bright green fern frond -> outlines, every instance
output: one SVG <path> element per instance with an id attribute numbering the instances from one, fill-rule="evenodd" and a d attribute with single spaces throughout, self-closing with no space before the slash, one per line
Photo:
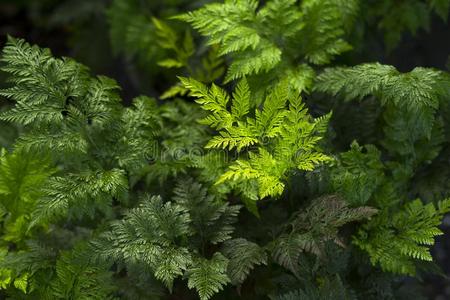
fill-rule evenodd
<path id="1" fill-rule="evenodd" d="M 4 231 L 2 239 L 19 243 L 21 242 L 28 229 L 28 225 L 31 220 L 30 215 L 39 199 L 43 194 L 43 190 L 47 183 L 50 177 L 56 170 L 51 167 L 51 163 L 47 157 L 40 157 L 34 154 L 21 152 L 17 150 L 9 154 L 2 150 L 0 158 L 0 203 L 2 210 L 2 218 L 4 227 Z"/>
<path id="2" fill-rule="evenodd" d="M 250 109 L 251 93 L 250 88 L 248 84 L 246 79 L 244 77 L 237 85 L 233 95 L 233 103 L 231 109 L 231 113 L 235 116 L 236 120 L 240 120 L 248 114 Z"/>
<path id="3" fill-rule="evenodd" d="M 330 161 L 329 157 L 323 153 L 318 144 L 326 130 L 331 113 L 315 120 L 310 117 L 299 96 L 292 98 L 286 83 L 280 84 L 269 93 L 261 107 L 254 109 L 254 113 L 250 113 L 250 102 L 251 94 L 247 82 L 244 78 L 237 86 L 232 98 L 223 90 L 214 85 L 209 88 L 193 79 L 181 78 L 182 84 L 191 91 L 191 95 L 197 98 L 196 102 L 200 104 L 201 108 L 211 113 L 201 122 L 220 131 L 204 147 L 212 149 L 235 149 L 239 152 L 249 151 L 247 158 L 238 158 L 218 180 L 217 184 L 233 181 L 242 183 L 256 181 L 259 187 L 258 197 L 279 196 L 283 193 L 285 185 L 284 181 L 289 170 L 296 169 L 311 171 L 318 165 Z"/>

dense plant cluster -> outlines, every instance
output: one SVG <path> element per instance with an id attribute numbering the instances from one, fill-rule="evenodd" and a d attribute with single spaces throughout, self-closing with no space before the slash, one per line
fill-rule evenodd
<path id="1" fill-rule="evenodd" d="M 404 32 L 427 28 L 434 13 L 446 21 L 450 5 L 448 0 L 369 1 L 349 0 L 298 0 L 153 1 L 115 0 L 109 5 L 85 6 L 88 11 L 103 10 L 108 19 L 111 45 L 115 54 L 124 56 L 131 67 L 143 70 L 150 83 L 163 81 L 158 97 L 140 96 L 127 103 L 121 96 L 122 89 L 114 79 L 94 75 L 88 67 L 68 57 L 58 58 L 48 50 L 11 36 L 0 57 L 2 73 L 8 78 L 0 94 L 5 100 L 0 113 L 1 125 L 16 132 L 17 138 L 3 137 L 0 158 L 0 296 L 10 299 L 376 299 L 420 299 L 417 281 L 404 279 L 440 272 L 430 252 L 444 215 L 450 211 L 450 74 L 443 70 L 419 67 L 405 73 L 378 62 L 351 63 L 352 54 L 364 49 L 377 31 L 389 52 L 397 46 Z"/>

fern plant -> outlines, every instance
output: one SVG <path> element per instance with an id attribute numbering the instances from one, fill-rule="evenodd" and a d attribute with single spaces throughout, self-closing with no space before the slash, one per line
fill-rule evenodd
<path id="1" fill-rule="evenodd" d="M 346 29 L 350 26 L 358 10 L 358 1 L 304 1 L 299 5 L 297 1 L 287 0 L 273 1 L 266 3 L 263 8 L 258 8 L 258 1 L 249 0 L 237 1 L 228 1 L 206 5 L 198 10 L 181 15 L 175 18 L 188 22 L 203 35 L 208 37 L 208 44 L 219 44 L 220 55 L 230 55 L 232 59 L 225 81 L 229 81 L 245 77 L 260 90 L 262 86 L 270 86 L 274 82 L 289 82 L 288 88 L 292 90 L 295 95 L 303 91 L 310 91 L 315 76 L 314 65 L 322 65 L 330 63 L 336 56 L 352 48 L 345 40 Z"/>
<path id="2" fill-rule="evenodd" d="M 0 195 L 2 227 L 1 244 L 1 261 L 5 260 L 9 252 L 14 252 L 14 248 L 22 250 L 27 247 L 24 241 L 33 234 L 29 230 L 29 226 L 32 221 L 32 213 L 36 206 L 37 201 L 41 197 L 43 187 L 46 185 L 49 178 L 56 170 L 52 167 L 48 158 L 42 158 L 32 154 L 28 154 L 18 151 L 11 153 L 7 153 L 3 148 L 0 160 Z M 17 273 L 11 268 L 4 267 L 0 268 L 1 278 L 0 286 L 3 289 L 13 286 L 25 292 L 27 291 L 27 284 L 29 273 Z"/>
<path id="3" fill-rule="evenodd" d="M 420 282 L 411 278 L 436 269 L 430 251 L 444 215 L 449 211 L 449 172 L 444 168 L 449 156 L 449 76 L 447 71 L 418 67 L 404 74 L 392 66 L 375 63 L 355 64 L 375 56 L 359 57 L 366 53 L 378 54 L 363 42 L 387 30 L 386 44 L 400 40 L 400 32 L 424 27 L 433 9 L 443 17 L 448 9 L 446 1 L 411 1 L 275 0 L 271 1 L 229 0 L 222 2 L 173 0 L 164 2 L 114 0 L 108 10 L 112 47 L 124 56 L 127 70 L 135 82 L 145 82 L 146 90 L 165 102 L 144 96 L 123 100 L 118 82 L 104 76 L 93 76 L 87 67 L 69 58 L 56 58 L 50 51 L 10 37 L 0 59 L 0 66 L 9 80 L 0 93 L 11 104 L 0 109 L 0 121 L 17 129 L 18 138 L 12 143 L 0 133 L 0 140 L 9 148 L 0 155 L 0 299 L 420 299 Z M 140 77 L 135 68 L 135 57 L 153 77 Z M 392 20 L 399 19 L 399 27 L 391 31 Z M 206 46 L 195 32 L 205 37 Z M 378 29 L 372 20 L 381 20 Z"/>
<path id="4" fill-rule="evenodd" d="M 121 106 L 119 97 L 116 91 L 118 87 L 114 81 L 105 77 L 91 78 L 85 67 L 69 59 L 57 59 L 52 57 L 49 51 L 30 46 L 22 41 L 11 38 L 2 58 L 6 64 L 3 70 L 14 75 L 14 87 L 3 90 L 1 94 L 17 102 L 15 107 L 2 113 L 0 119 L 25 126 L 26 131 L 15 146 L 28 152 L 50 153 L 60 161 L 64 160 L 64 176 L 52 178 L 45 192 L 47 196 L 39 200 L 38 209 L 34 213 L 34 221 L 73 214 L 70 210 L 76 205 L 75 210 L 78 215 L 92 214 L 94 208 L 109 206 L 113 198 L 124 199 L 128 186 L 125 172 L 137 172 L 149 160 L 152 149 L 152 139 L 157 131 L 157 121 L 152 112 L 155 104 L 151 99 L 144 97 L 136 99 L 134 107 L 125 109 Z M 55 82 L 49 83 L 50 78 L 55 78 Z M 78 184 L 72 185 L 75 180 Z"/>
<path id="5" fill-rule="evenodd" d="M 212 112 L 200 122 L 218 130 L 218 135 L 214 137 L 206 144 L 205 148 L 235 150 L 239 153 L 244 149 L 249 149 L 247 152 L 248 158 L 239 158 L 229 166 L 228 170 L 218 178 L 217 184 L 229 181 L 255 181 L 258 185 L 258 197 L 263 198 L 269 196 L 278 196 L 282 194 L 285 185 L 283 181 L 289 171 L 296 169 L 307 171 L 311 171 L 319 164 L 331 159 L 320 150 L 319 143 L 327 128 L 327 123 L 331 114 L 315 119 L 309 116 L 299 97 L 290 100 L 287 85 L 281 85 L 272 91 L 270 95 L 266 98 L 262 109 L 256 109 L 250 115 L 251 101 L 251 92 L 246 80 L 244 79 L 238 84 L 231 100 L 227 92 L 214 85 L 210 88 L 193 79 L 181 78 L 183 85 L 190 90 L 190 95 L 199 98 L 195 101 L 200 104 L 203 109 Z"/>
<path id="6" fill-rule="evenodd" d="M 387 175 L 390 169 L 388 164 L 384 164 L 381 160 L 381 152 L 371 144 L 363 148 L 354 142 L 350 151 L 342 154 L 339 166 L 333 171 L 332 180 L 335 189 L 353 205 L 372 205 L 381 211 L 371 220 L 361 227 L 353 239 L 354 244 L 363 250 L 368 252 L 371 262 L 376 265 L 380 265 L 383 270 L 390 272 L 415 275 L 419 260 L 428 261 L 432 260 L 428 247 L 434 243 L 434 237 L 442 233 L 438 227 L 444 214 L 448 211 L 448 199 L 438 202 L 436 209 L 432 202 L 424 205 L 420 199 L 409 201 L 403 194 L 403 185 L 402 178 L 396 178 L 396 173 L 402 172 L 400 168 L 392 170 L 393 175 Z"/>
<path id="7" fill-rule="evenodd" d="M 381 214 L 373 221 L 362 227 L 354 239 L 354 243 L 362 249 L 367 251 L 373 264 L 380 264 L 381 268 L 386 271 L 405 274 L 415 275 L 417 268 L 416 261 L 420 260 L 427 261 L 433 261 L 428 246 L 433 245 L 435 237 L 443 233 L 438 227 L 444 214 L 450 211 L 448 199 L 438 202 L 438 209 L 431 203 L 425 205 L 418 199 L 406 204 L 403 208 L 394 214 L 390 214 L 386 211 Z"/>
<path id="8" fill-rule="evenodd" d="M 126 265 L 143 264 L 151 270 L 156 278 L 160 280 L 171 290 L 175 279 L 181 276 L 188 278 L 188 287 L 196 289 L 201 299 L 208 299 L 223 288 L 230 280 L 226 274 L 228 260 L 220 252 L 216 252 L 208 259 L 210 245 L 219 244 L 229 239 L 240 207 L 222 203 L 212 195 L 207 195 L 207 190 L 199 184 L 190 181 L 177 184 L 172 201 L 164 202 L 157 196 L 147 197 L 139 207 L 129 211 L 123 220 L 113 224 L 110 232 L 104 233 L 100 240 L 93 243 L 95 249 L 102 260 L 114 260 L 123 261 Z"/>

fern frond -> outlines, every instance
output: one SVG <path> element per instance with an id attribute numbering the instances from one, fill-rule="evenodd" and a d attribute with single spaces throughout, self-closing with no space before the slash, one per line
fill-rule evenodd
<path id="1" fill-rule="evenodd" d="M 191 180 L 178 183 L 174 191 L 174 195 L 171 201 L 164 203 L 160 197 L 147 197 L 139 207 L 129 210 L 122 221 L 113 222 L 110 231 L 105 232 L 96 240 L 91 243 L 93 249 L 100 261 L 124 262 L 129 268 L 137 264 L 143 264 L 171 291 L 175 278 L 183 276 L 188 278 L 188 287 L 196 289 L 202 299 L 209 299 L 213 294 L 218 292 L 229 280 L 226 274 L 228 259 L 218 252 L 209 260 L 200 255 L 208 245 L 218 244 L 230 239 L 234 229 L 233 225 L 236 221 L 240 206 L 224 204 L 208 193 L 206 189 Z"/>
<path id="2" fill-rule="evenodd" d="M 264 249 L 253 243 L 242 238 L 230 240 L 224 243 L 222 251 L 225 256 L 229 259 L 227 273 L 233 285 L 242 284 L 253 268 L 258 265 L 267 265 L 267 255 Z"/>
<path id="3" fill-rule="evenodd" d="M 401 107 L 408 107 L 412 109 L 419 109 L 422 107 L 430 107 L 436 109 L 439 102 L 439 98 L 443 91 L 442 87 L 448 79 L 442 72 L 431 69 L 423 68 L 416 68 L 408 73 L 400 73 L 394 67 L 377 63 L 364 64 L 348 68 L 337 68 L 327 69 L 317 78 L 316 89 L 319 91 L 330 93 L 334 95 L 341 93 L 349 100 L 357 98 L 361 99 L 366 96 L 372 94 L 380 96 L 383 104 L 392 103 Z"/>
<path id="4" fill-rule="evenodd" d="M 116 289 L 112 281 L 112 272 L 109 272 L 106 265 L 92 266 L 89 261 L 89 254 L 85 245 L 77 245 L 72 251 L 63 253 L 56 263 L 56 276 L 51 283 L 51 294 L 54 299 L 66 299 L 70 298 L 81 299 L 113 299 L 113 293 Z"/>
<path id="5" fill-rule="evenodd" d="M 194 260 L 192 266 L 187 270 L 188 286 L 190 289 L 195 288 L 199 295 L 201 300 L 208 300 L 215 294 L 222 290 L 224 285 L 225 285 L 230 281 L 226 273 L 228 259 L 217 252 L 210 260 L 202 258 Z"/>
<path id="6" fill-rule="evenodd" d="M 39 200 L 35 209 L 32 214 L 33 218 L 31 226 L 42 224 L 56 220 L 64 216 L 79 218 L 86 215 L 93 217 L 96 209 L 100 208 L 108 210 L 111 204 L 113 197 L 120 198 L 127 190 L 128 184 L 123 171 L 118 169 L 115 169 L 107 171 L 89 172 L 82 174 L 72 174 L 65 177 L 54 177 L 49 180 L 47 187 L 43 189 L 44 193 L 44 197 Z"/>
<path id="7" fill-rule="evenodd" d="M 225 79 L 226 82 L 247 77 L 255 78 L 257 86 L 258 77 L 269 83 L 268 91 L 276 85 L 274 82 L 290 81 L 289 89 L 295 95 L 311 87 L 314 74 L 314 70 L 306 64 L 291 67 L 283 65 L 283 61 L 299 61 L 306 60 L 313 64 L 327 64 L 336 56 L 350 49 L 350 45 L 343 39 L 354 20 L 359 8 L 358 1 L 322 0 L 304 1 L 300 4 L 292 0 L 279 0 L 267 2 L 258 7 L 258 1 L 248 0 L 235 0 L 222 3 L 208 4 L 197 10 L 177 16 L 176 18 L 189 23 L 203 35 L 208 37 L 208 44 L 219 44 L 219 54 L 233 57 Z"/>
<path id="8" fill-rule="evenodd" d="M 355 0 L 348 1 L 324 0 L 310 0 L 301 2 L 301 8 L 304 15 L 303 20 L 305 26 L 300 33 L 306 36 L 303 41 L 305 46 L 304 52 L 307 60 L 313 64 L 322 65 L 327 64 L 336 56 L 353 48 L 343 38 L 345 34 L 345 29 L 347 29 L 358 12 L 359 2 Z"/>
<path id="9" fill-rule="evenodd" d="M 20 243 L 25 237 L 27 233 L 28 225 L 31 221 L 30 214 L 35 208 L 38 201 L 43 194 L 43 190 L 52 174 L 56 171 L 51 165 L 49 158 L 44 156 L 40 157 L 34 154 L 21 152 L 17 150 L 9 154 L 2 149 L 0 159 L 0 202 L 2 210 L 2 218 L 4 229 L 2 239 L 8 241 Z"/>
<path id="10" fill-rule="evenodd" d="M 202 244 L 206 241 L 216 244 L 223 242 L 231 238 L 231 234 L 234 230 L 233 224 L 237 222 L 237 216 L 241 207 L 237 205 L 230 205 L 227 203 L 222 203 L 211 195 L 207 195 L 207 189 L 191 180 L 180 181 L 174 190 L 174 195 L 172 199 L 177 204 L 189 211 L 192 222 L 192 231 L 195 237 L 192 237 L 194 243 Z"/>
<path id="11" fill-rule="evenodd" d="M 369 254 L 372 264 L 379 264 L 383 270 L 389 272 L 412 275 L 416 274 L 415 260 L 432 261 L 432 257 L 427 246 L 433 244 L 434 237 L 443 233 L 436 227 L 439 226 L 443 215 L 449 211 L 449 198 L 438 203 L 438 209 L 431 203 L 425 205 L 418 199 L 405 205 L 402 209 L 395 213 L 384 212 L 367 224 L 362 227 L 354 238 L 353 243 Z"/>
<path id="12" fill-rule="evenodd" d="M 339 240 L 338 233 L 340 227 L 348 223 L 369 219 L 378 212 L 376 209 L 369 207 L 350 208 L 347 203 L 335 196 L 324 196 L 314 201 L 303 211 L 297 213 L 293 221 L 290 223 L 288 232 L 281 234 L 276 240 L 271 243 L 272 255 L 276 262 L 298 275 L 299 269 L 299 260 L 300 254 L 304 251 L 312 253 L 318 256 L 322 255 L 326 242 L 331 241 L 341 244 Z"/>
<path id="13" fill-rule="evenodd" d="M 290 94 L 285 82 L 277 86 L 268 94 L 261 109 L 254 109 L 254 118 L 249 111 L 251 94 L 246 80 L 244 79 L 238 84 L 232 98 L 223 90 L 215 85 L 210 88 L 193 79 L 181 78 L 182 84 L 191 91 L 190 95 L 199 98 L 195 101 L 200 104 L 202 109 L 212 112 L 202 122 L 220 131 L 206 144 L 206 148 L 236 150 L 241 152 L 248 149 L 248 159 L 238 159 L 230 165 L 229 169 L 221 175 L 216 184 L 220 184 L 229 181 L 241 182 L 256 181 L 259 187 L 259 197 L 280 196 L 284 190 L 284 178 L 290 169 L 313 170 L 316 165 L 330 161 L 329 157 L 321 152 L 317 144 L 321 139 L 320 133 L 324 135 L 326 126 L 331 115 L 325 116 L 314 121 L 309 116 L 300 98 L 289 99 Z M 257 146 L 255 151 L 249 146 Z"/>

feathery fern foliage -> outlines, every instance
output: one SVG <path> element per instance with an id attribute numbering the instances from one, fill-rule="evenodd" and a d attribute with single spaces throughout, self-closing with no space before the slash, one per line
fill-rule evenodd
<path id="1" fill-rule="evenodd" d="M 246 80 L 241 80 L 233 94 L 233 100 L 224 90 L 213 84 L 210 88 L 193 79 L 181 78 L 183 85 L 190 90 L 190 95 L 197 98 L 196 102 L 200 104 L 203 109 L 211 113 L 200 122 L 217 130 L 218 134 L 209 141 L 205 147 L 211 149 L 223 149 L 234 150 L 239 153 L 246 149 L 248 159 L 241 155 L 218 180 L 217 184 L 229 181 L 255 181 L 258 185 L 258 197 L 263 198 L 269 196 L 278 196 L 283 193 L 285 185 L 283 181 L 288 172 L 297 169 L 305 171 L 313 171 L 316 166 L 331 159 L 320 150 L 319 143 L 327 128 L 327 123 L 331 114 L 315 119 L 310 117 L 300 98 L 290 98 L 286 85 L 281 85 L 274 89 L 265 100 L 263 108 L 251 111 L 251 92 Z"/>
<path id="2" fill-rule="evenodd" d="M 11 153 L 2 150 L 0 158 L 0 201 L 2 225 L 1 229 L 0 249 L 1 253 L 0 264 L 9 259 L 9 254 L 14 252 L 14 248 L 22 250 L 27 247 L 25 240 L 33 234 L 29 230 L 29 226 L 32 221 L 32 213 L 36 206 L 36 204 L 42 195 L 42 190 L 47 183 L 50 177 L 55 171 L 48 158 L 42 158 L 38 156 L 18 151 Z M 1 276 L 0 285 L 0 289 L 6 289 L 10 287 L 14 287 L 24 292 L 27 292 L 28 280 L 31 273 L 25 272 L 18 273 L 12 268 L 0 266 L 0 272 Z"/>
<path id="3" fill-rule="evenodd" d="M 138 173 L 150 159 L 153 153 L 154 139 L 158 132 L 158 118 L 155 113 L 157 109 L 153 100 L 146 97 L 136 98 L 131 108 L 123 108 L 117 90 L 119 89 L 115 81 L 105 77 L 92 78 L 85 67 L 69 59 L 61 59 L 53 58 L 49 50 L 31 46 L 23 41 L 10 38 L 2 59 L 5 64 L 3 70 L 13 75 L 12 82 L 14 87 L 3 90 L 1 94 L 16 102 L 15 107 L 2 113 L 0 119 L 25 126 L 26 133 L 19 138 L 15 146 L 28 152 L 50 153 L 65 164 L 64 173 L 51 179 L 44 192 L 45 196 L 40 200 L 34 213 L 34 223 L 46 222 L 56 217 L 93 215 L 97 208 L 107 212 L 113 198 L 123 199 L 128 188 L 126 172 Z"/>
<path id="4" fill-rule="evenodd" d="M 352 48 L 344 39 L 346 30 L 351 24 L 358 10 L 358 1 L 322 0 L 313 0 L 303 1 L 299 4 L 292 0 L 280 0 L 267 2 L 264 6 L 259 7 L 259 1 L 253 0 L 227 0 L 222 3 L 208 4 L 197 10 L 175 17 L 189 23 L 203 35 L 208 37 L 208 45 L 219 44 L 221 55 L 231 55 L 232 61 L 227 72 L 226 81 L 247 77 L 250 82 L 257 83 L 261 81 L 269 85 L 273 82 L 282 81 L 289 81 L 289 88 L 297 93 L 310 90 L 314 76 L 314 71 L 310 65 L 321 65 L 329 63 L 336 56 Z M 298 64 L 299 60 L 305 63 Z"/>
<path id="5" fill-rule="evenodd" d="M 442 233 L 437 226 L 441 223 L 444 214 L 448 212 L 449 200 L 438 201 L 437 209 L 433 203 L 423 204 L 419 198 L 409 202 L 403 194 L 403 182 L 402 172 L 407 172 L 394 163 L 382 163 L 379 150 L 373 144 L 362 147 L 354 142 L 350 151 L 342 154 L 339 160 L 339 164 L 333 172 L 333 177 L 332 181 L 335 188 L 351 205 L 370 205 L 380 210 L 377 215 L 361 227 L 353 238 L 353 243 L 361 249 L 368 252 L 371 262 L 375 265 L 380 265 L 383 270 L 389 272 L 413 275 L 416 273 L 416 265 L 419 260 L 428 261 L 432 260 L 428 247 L 434 243 L 434 237 Z M 391 171 L 393 175 L 388 175 Z"/>
<path id="6" fill-rule="evenodd" d="M 93 246 L 99 257 L 103 260 L 123 261 L 126 265 L 143 264 L 154 272 L 155 277 L 160 280 L 171 290 L 175 278 L 185 276 L 188 280 L 188 287 L 196 289 L 201 299 L 208 299 L 223 288 L 230 280 L 226 274 L 228 261 L 220 252 L 215 252 L 211 259 L 205 257 L 210 246 L 229 240 L 234 229 L 233 225 L 240 208 L 239 206 L 222 203 L 212 195 L 207 194 L 207 190 L 199 184 L 191 181 L 178 183 L 171 201 L 165 202 L 158 196 L 146 197 L 139 207 L 131 210 L 127 213 L 124 219 L 113 224 L 110 232 L 106 232 L 98 241 L 93 242 Z"/>
<path id="7" fill-rule="evenodd" d="M 432 261 L 432 257 L 429 251 L 429 246 L 434 244 L 434 237 L 443 233 L 438 227 L 441 223 L 443 215 L 450 211 L 450 200 L 448 199 L 438 202 L 437 208 L 431 203 L 425 205 L 418 199 L 408 203 L 400 210 L 394 214 L 384 211 L 377 216 L 374 220 L 361 228 L 353 241 L 355 245 L 359 246 L 362 250 L 367 251 L 373 264 L 379 264 L 384 271 L 411 275 L 415 275 L 417 267 L 416 264 L 417 260 Z"/>
<path id="8" fill-rule="evenodd" d="M 286 224 L 286 232 L 273 241 L 271 247 L 273 247 L 273 257 L 275 261 L 297 275 L 301 272 L 299 260 L 302 251 L 309 252 L 321 257 L 327 241 L 332 241 L 340 245 L 344 245 L 338 236 L 339 228 L 348 223 L 359 221 L 370 218 L 378 211 L 372 208 L 363 206 L 356 208 L 352 208 L 344 201 L 334 196 L 325 196 L 314 201 L 306 209 L 295 214 L 291 222 Z"/>
<path id="9" fill-rule="evenodd" d="M 377 97 L 384 108 L 383 116 L 384 122 L 383 130 L 385 135 L 382 144 L 391 154 L 400 157 L 409 157 L 409 163 L 415 166 L 420 163 L 434 159 L 439 152 L 443 139 L 442 124 L 437 112 L 449 95 L 449 75 L 441 71 L 424 68 L 416 68 L 408 73 L 400 73 L 393 67 L 376 63 L 359 65 L 354 67 L 342 67 L 326 69 L 317 79 L 316 90 L 334 95 L 341 95 L 345 100 L 360 99 L 370 95 Z"/>
<path id="10" fill-rule="evenodd" d="M 163 1 L 113 0 L 107 14 L 110 24 L 111 44 L 117 54 L 124 54 L 133 83 L 145 82 L 146 90 L 169 101 L 158 101 L 142 95 L 123 105 L 118 82 L 103 76 L 92 76 L 88 68 L 69 58 L 55 58 L 50 51 L 10 37 L 0 59 L 9 86 L 0 92 L 11 104 L 0 109 L 0 126 L 17 127 L 18 138 L 13 145 L 0 133 L 0 141 L 12 149 L 0 152 L 0 298 L 17 299 L 310 299 L 414 299 L 420 295 L 412 288 L 401 298 L 403 278 L 433 267 L 430 249 L 436 236 L 443 234 L 438 227 L 445 213 L 450 212 L 448 159 L 449 155 L 449 73 L 420 66 L 405 74 L 390 66 L 372 62 L 351 67 L 336 67 L 333 62 L 352 64 L 366 57 L 343 55 L 355 46 L 364 55 L 364 41 L 381 30 L 391 35 L 385 39 L 388 46 L 399 40 L 399 32 L 426 27 L 427 19 L 433 9 L 444 19 L 448 11 L 448 0 L 376 1 L 340 0 L 227 0 L 218 2 L 177 0 Z M 134 59 L 135 57 L 153 78 L 140 78 Z M 188 23 L 206 38 L 206 46 L 188 27 Z M 397 30 L 389 29 L 398 18 Z M 245 203 L 247 210 L 236 204 Z"/>

